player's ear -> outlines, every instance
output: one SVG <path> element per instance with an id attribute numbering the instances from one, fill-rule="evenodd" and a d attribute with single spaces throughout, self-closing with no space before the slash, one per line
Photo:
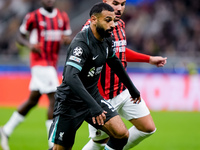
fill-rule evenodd
<path id="1" fill-rule="evenodd" d="M 93 15 L 92 15 L 90 19 L 93 24 L 96 24 L 97 22 L 97 16 Z"/>

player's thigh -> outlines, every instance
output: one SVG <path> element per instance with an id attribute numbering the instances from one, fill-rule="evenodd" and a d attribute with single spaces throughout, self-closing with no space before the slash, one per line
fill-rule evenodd
<path id="1" fill-rule="evenodd" d="M 146 116 L 150 114 L 150 112 L 143 99 L 140 100 L 142 101 L 138 104 L 136 104 L 132 102 L 130 97 L 129 97 L 124 104 L 123 107 L 118 110 L 119 115 L 127 120 L 129 120 L 141 118 Z"/>
<path id="2" fill-rule="evenodd" d="M 122 139 L 120 138 L 128 137 L 128 131 L 125 125 L 121 119 L 119 115 L 112 117 L 111 119 L 106 122 L 102 128 L 102 131 L 103 129 L 106 133 L 115 138 Z"/>

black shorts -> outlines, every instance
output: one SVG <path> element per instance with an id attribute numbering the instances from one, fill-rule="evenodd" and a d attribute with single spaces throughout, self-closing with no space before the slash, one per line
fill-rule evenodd
<path id="1" fill-rule="evenodd" d="M 86 108 L 81 108 L 81 106 L 80 105 L 78 110 L 77 107 L 78 106 L 68 106 L 66 109 L 66 114 L 59 115 L 55 117 L 51 126 L 49 134 L 49 140 L 54 143 L 65 147 L 68 148 L 73 146 L 76 132 L 83 122 L 84 121 L 86 121 L 96 128 L 100 130 L 102 126 L 96 124 L 94 125 L 92 121 L 92 117 L 90 111 Z M 101 104 L 100 104 L 103 109 L 103 110 L 107 111 L 106 118 L 105 122 L 106 122 L 110 119 L 118 114 L 114 109 L 111 104 L 104 100 L 101 100 Z"/>

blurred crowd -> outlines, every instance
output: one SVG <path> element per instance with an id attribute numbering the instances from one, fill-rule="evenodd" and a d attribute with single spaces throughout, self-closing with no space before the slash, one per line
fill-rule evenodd
<path id="1" fill-rule="evenodd" d="M 155 0 L 150 2 L 144 2 L 137 5 L 127 5 L 124 13 L 123 18 L 126 24 L 126 30 L 128 45 L 128 47 L 133 49 L 136 51 L 151 55 L 156 55 L 180 57 L 185 57 L 198 58 L 200 55 L 200 0 Z M 14 58 L 20 58 L 22 51 L 20 51 L 15 41 L 17 32 L 20 25 L 25 14 L 38 8 L 41 6 L 40 0 L 0 0 L 0 59 L 12 60 Z M 88 2 L 89 3 L 95 2 L 91 0 L 57 0 L 57 6 L 61 9 L 66 11 L 71 19 L 79 15 L 81 10 L 83 11 L 83 7 L 86 7 Z M 82 24 L 80 24 L 81 29 Z"/>
<path id="2" fill-rule="evenodd" d="M 16 44 L 16 38 L 19 27 L 22 22 L 24 17 L 27 13 L 32 11 L 40 7 L 41 7 L 41 0 L 0 0 L 0 63 L 11 62 L 11 61 L 23 59 L 25 56 L 27 60 L 29 56 L 28 54 L 29 52 L 25 49 L 24 51 L 23 48 Z M 63 10 L 67 12 L 72 10 L 75 6 L 77 2 L 81 3 L 84 0 L 57 0 L 57 4 L 56 5 L 58 8 Z"/>
<path id="3" fill-rule="evenodd" d="M 136 7 L 130 6 L 126 6 L 126 11 L 124 17 L 126 24 L 126 31 L 128 43 L 128 46 L 136 50 L 137 51 L 152 55 L 162 55 L 170 57 L 174 56 L 181 57 L 193 57 L 198 58 L 200 55 L 200 0 L 155 0 L 155 3 L 143 3 Z"/>

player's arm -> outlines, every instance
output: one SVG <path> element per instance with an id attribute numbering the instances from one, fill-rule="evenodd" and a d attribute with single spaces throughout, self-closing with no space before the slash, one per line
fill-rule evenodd
<path id="1" fill-rule="evenodd" d="M 70 88 L 73 92 L 87 103 L 88 106 L 91 111 L 93 123 L 96 123 L 96 120 L 99 125 L 103 125 L 106 118 L 105 113 L 106 113 L 94 99 L 88 92 L 85 88 L 81 81 L 79 77 L 80 70 L 76 68 L 77 66 L 76 64 L 74 68 L 74 66 L 70 64 L 71 65 L 67 65 L 66 68 L 64 76 L 64 79 L 63 79 L 66 84 L 70 86 Z"/>
<path id="2" fill-rule="evenodd" d="M 140 53 L 134 51 L 128 48 L 126 48 L 126 60 L 129 62 L 145 62 L 149 63 L 150 57 L 151 56 Z"/>
<path id="3" fill-rule="evenodd" d="M 62 13 L 64 21 L 64 29 L 63 34 L 61 40 L 61 44 L 69 45 L 71 43 L 72 39 L 71 35 L 72 33 L 71 27 L 70 24 L 70 20 L 66 12 L 63 11 Z"/>
<path id="4" fill-rule="evenodd" d="M 17 43 L 19 44 L 27 47 L 32 51 L 40 54 L 40 50 L 41 52 L 40 48 L 40 44 L 39 43 L 35 44 L 31 44 L 28 39 L 26 34 L 24 34 L 20 32 L 18 32 L 17 37 Z"/>
<path id="5" fill-rule="evenodd" d="M 129 62 L 144 62 L 149 63 L 153 65 L 156 65 L 158 67 L 162 67 L 166 64 L 167 60 L 166 56 L 165 58 L 164 58 L 160 56 L 151 56 L 144 54 L 136 52 L 128 48 L 126 48 L 126 60 Z"/>
<path id="6" fill-rule="evenodd" d="M 69 35 L 63 35 L 61 39 L 61 44 L 69 45 L 71 43 L 72 39 L 73 38 Z"/>
<path id="7" fill-rule="evenodd" d="M 30 43 L 29 40 L 28 33 L 33 30 L 34 27 L 35 29 L 34 24 L 35 18 L 33 17 L 31 13 L 27 14 L 23 20 L 23 23 L 21 25 L 17 34 L 17 37 L 16 42 L 21 45 L 24 46 L 28 47 L 31 51 L 35 52 L 40 54 L 40 44 L 37 42 L 35 42 L 35 44 Z M 34 40 L 37 41 L 37 39 Z M 35 38 L 37 38 L 36 36 Z"/>
<path id="8" fill-rule="evenodd" d="M 107 59 L 107 63 L 112 70 L 116 73 L 119 78 L 124 84 L 128 89 L 132 97 L 135 101 L 133 102 L 140 102 L 140 93 L 134 85 L 129 77 L 122 64 L 121 65 L 121 61 L 117 57 L 115 54 L 112 58 Z"/>

